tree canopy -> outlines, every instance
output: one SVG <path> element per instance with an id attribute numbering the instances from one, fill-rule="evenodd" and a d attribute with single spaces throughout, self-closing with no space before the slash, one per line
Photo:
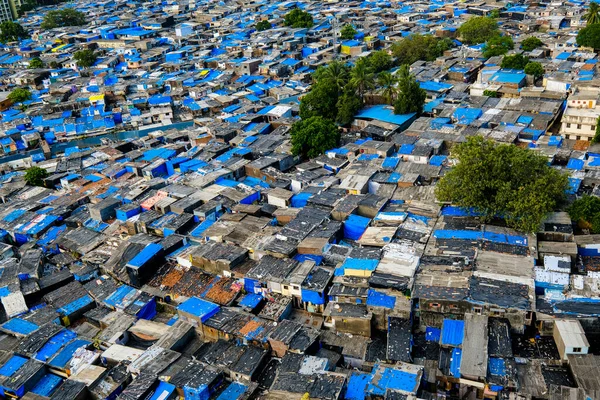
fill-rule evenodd
<path id="1" fill-rule="evenodd" d="M 398 87 L 396 100 L 394 104 L 394 113 L 399 114 L 414 113 L 421 114 L 427 97 L 425 90 L 421 89 L 419 84 L 416 80 L 414 76 L 410 74 L 409 66 L 403 65 L 399 70 L 397 79 L 398 81 Z"/>
<path id="2" fill-rule="evenodd" d="M 462 207 L 473 208 L 483 214 L 483 218 L 488 221 L 497 217 L 504 218 L 509 226 L 525 232 L 536 232 L 547 213 L 555 209 L 565 197 L 565 192 L 568 187 L 568 179 L 565 174 L 548 166 L 547 158 L 532 151 L 509 144 L 499 144 L 479 136 L 468 137 L 466 142 L 453 146 L 452 157 L 458 160 L 458 164 L 445 174 L 436 187 L 436 195 L 440 201 L 449 202 Z"/>
<path id="3" fill-rule="evenodd" d="M 349 39 L 353 39 L 358 32 L 351 24 L 347 24 L 341 29 L 340 33 L 340 37 L 347 40 Z"/>
<path id="4" fill-rule="evenodd" d="M 492 38 L 500 35 L 497 23 L 495 19 L 486 17 L 472 17 L 460 26 L 458 30 L 460 36 L 463 42 L 467 44 L 478 44 L 486 42 Z"/>
<path id="5" fill-rule="evenodd" d="M 543 42 L 538 38 L 534 36 L 530 36 L 521 42 L 521 46 L 522 50 L 527 51 L 532 51 L 537 48 L 543 46 Z"/>
<path id="6" fill-rule="evenodd" d="M 8 95 L 8 99 L 14 104 L 17 103 L 21 103 L 25 101 L 30 100 L 32 96 L 30 91 L 24 88 L 16 88 Z"/>
<path id="7" fill-rule="evenodd" d="M 512 69 L 523 70 L 528 63 L 529 63 L 529 59 L 521 54 L 515 54 L 513 55 L 509 55 L 504 57 L 501 64 L 501 68 Z"/>
<path id="8" fill-rule="evenodd" d="M 576 41 L 579 46 L 592 48 L 596 50 L 600 48 L 600 24 L 591 24 L 580 30 L 577 35 Z"/>
<path id="9" fill-rule="evenodd" d="M 295 8 L 284 16 L 284 25 L 294 28 L 308 28 L 312 27 L 314 23 L 312 17 L 309 13 L 302 10 L 298 8 Z"/>
<path id="10" fill-rule="evenodd" d="M 322 154 L 327 150 L 336 147 L 340 139 L 340 134 L 336 125 L 332 121 L 319 116 L 315 116 L 295 122 L 292 127 L 291 132 L 292 154 L 299 155 L 305 158 L 315 158 Z"/>
<path id="11" fill-rule="evenodd" d="M 24 179 L 29 185 L 34 186 L 44 186 L 44 179 L 49 176 L 49 174 L 46 169 L 36 166 L 27 169 Z"/>
<path id="12" fill-rule="evenodd" d="M 379 50 L 372 53 L 367 59 L 371 68 L 374 73 L 378 73 L 389 70 L 393 65 L 393 61 L 390 55 L 386 51 L 382 50 Z"/>
<path id="13" fill-rule="evenodd" d="M 545 71 L 541 63 L 537 62 L 528 62 L 524 69 L 524 72 L 529 75 L 533 75 L 535 79 L 537 79 L 543 76 L 545 72 Z"/>
<path id="14" fill-rule="evenodd" d="M 260 20 L 256 25 L 257 32 L 258 31 L 264 31 L 270 29 L 271 29 L 271 23 L 267 20 Z"/>
<path id="15" fill-rule="evenodd" d="M 42 29 L 51 29 L 60 27 L 75 26 L 82 26 L 86 24 L 86 19 L 84 14 L 72 8 L 65 8 L 65 9 L 49 11 L 45 16 L 41 26 Z"/>
<path id="16" fill-rule="evenodd" d="M 585 195 L 582 198 L 575 200 L 567 210 L 573 222 L 574 222 L 583 228 L 590 229 L 591 233 L 596 234 L 600 233 L 600 198 L 595 196 Z"/>
<path id="17" fill-rule="evenodd" d="M 76 61 L 78 67 L 82 68 L 86 68 L 91 66 L 95 63 L 97 59 L 97 55 L 93 50 L 89 49 L 84 49 L 86 50 L 81 50 L 74 53 L 74 57 Z"/>
<path id="18" fill-rule="evenodd" d="M 18 41 L 29 37 L 29 35 L 25 29 L 18 23 L 10 21 L 5 21 L 0 24 L 0 42 L 5 43 L 14 41 Z"/>
<path id="19" fill-rule="evenodd" d="M 45 66 L 42 60 L 39 57 L 35 57 L 30 60 L 28 67 L 30 69 L 44 68 Z"/>
<path id="20" fill-rule="evenodd" d="M 488 58 L 495 56 L 504 55 L 515 46 L 512 40 L 509 36 L 495 36 L 488 40 L 484 46 L 483 51 L 483 57 Z"/>
<path id="21" fill-rule="evenodd" d="M 453 47 L 453 42 L 448 38 L 441 39 L 431 35 L 427 35 L 413 34 L 392 44 L 392 51 L 397 60 L 398 64 L 403 65 L 405 64 L 410 65 L 419 60 L 426 61 L 432 61 L 443 54 L 447 50 Z"/>
<path id="22" fill-rule="evenodd" d="M 583 16 L 583 17 L 586 21 L 588 25 L 596 24 L 600 23 L 600 7 L 597 2 L 592 1 L 589 6 L 588 10 Z"/>

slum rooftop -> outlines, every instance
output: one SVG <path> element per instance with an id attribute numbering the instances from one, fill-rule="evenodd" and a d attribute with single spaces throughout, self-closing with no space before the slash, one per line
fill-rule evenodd
<path id="1" fill-rule="evenodd" d="M 598 330 L 600 235 L 582 234 L 564 211 L 549 215 L 536 234 L 526 234 L 495 224 L 484 223 L 475 211 L 438 203 L 434 186 L 452 165 L 448 149 L 474 135 L 526 146 L 548 157 L 551 166 L 570 174 L 569 196 L 597 191 L 600 148 L 589 143 L 598 114 L 597 54 L 575 46 L 585 9 L 580 2 L 511 5 L 480 2 L 162 2 L 77 2 L 89 21 L 87 26 L 43 31 L 39 27 L 47 7 L 28 12 L 20 21 L 32 34 L 31 39 L 2 46 L 0 61 L 3 92 L 27 86 L 33 94 L 23 107 L 1 102 L 0 240 L 0 397 L 70 399 L 245 399 L 250 398 L 391 399 L 451 397 L 471 391 L 487 398 L 544 399 L 600 398 Z M 415 32 L 451 38 L 456 46 L 434 61 L 413 63 L 411 70 L 428 96 L 423 115 L 397 115 L 381 103 L 361 109 L 346 129 L 340 145 L 309 161 L 292 156 L 289 129 L 298 119 L 300 97 L 311 90 L 311 72 L 337 58 L 350 64 Z M 502 31 L 518 43 L 528 36 L 538 36 L 545 45 L 526 55 L 544 64 L 545 76 L 535 84 L 521 71 L 501 70 L 499 57 L 484 59 L 481 46 L 462 46 L 455 29 L 473 15 L 489 15 L 497 9 Z M 283 27 L 283 17 L 296 6 L 312 14 L 315 24 L 307 30 Z M 101 55 L 92 68 L 79 71 L 72 54 L 83 48 L 93 48 Z M 25 185 L 24 171 L 33 164 L 49 171 L 42 188 Z M 334 39 L 334 27 L 352 23 L 359 31 L 352 40 Z M 27 69 L 34 56 L 58 68 Z M 266 18 L 274 27 L 266 32 L 254 31 L 258 18 Z M 483 96 L 486 89 L 500 97 Z"/>

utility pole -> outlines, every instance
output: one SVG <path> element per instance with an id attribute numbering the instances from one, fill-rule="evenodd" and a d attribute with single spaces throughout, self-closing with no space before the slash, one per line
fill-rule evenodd
<path id="1" fill-rule="evenodd" d="M 334 57 L 337 61 L 338 56 L 337 45 L 338 27 L 338 23 L 337 16 L 334 14 L 332 18 L 331 25 L 332 25 L 333 37 Z"/>

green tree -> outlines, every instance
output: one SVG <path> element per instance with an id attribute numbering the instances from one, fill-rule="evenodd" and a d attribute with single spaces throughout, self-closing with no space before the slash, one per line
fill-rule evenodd
<path id="1" fill-rule="evenodd" d="M 512 40 L 509 36 L 497 36 L 488 40 L 484 46 L 483 51 L 483 57 L 488 58 L 495 56 L 504 55 L 515 46 Z"/>
<path id="2" fill-rule="evenodd" d="M 299 9 L 300 8 L 295 8 L 284 16 L 284 25 L 294 28 L 308 28 L 312 27 L 314 23 L 312 17 L 309 13 Z"/>
<path id="3" fill-rule="evenodd" d="M 498 93 L 497 91 L 489 90 L 484 90 L 483 93 L 483 95 L 489 97 L 496 98 L 498 97 Z"/>
<path id="4" fill-rule="evenodd" d="M 577 35 L 576 40 L 577 44 L 582 47 L 588 47 L 592 48 L 596 50 L 600 49 L 600 24 L 593 24 L 587 26 L 579 31 Z"/>
<path id="5" fill-rule="evenodd" d="M 330 84 L 322 83 L 317 83 L 312 86 L 311 91 L 302 97 L 300 103 L 299 112 L 301 119 L 306 119 L 315 116 L 319 116 L 331 120 L 335 120 L 337 116 L 337 104 L 339 96 L 339 93 L 336 87 Z"/>
<path id="6" fill-rule="evenodd" d="M 379 74 L 377 80 L 380 88 L 380 92 L 384 98 L 387 104 L 392 105 L 394 101 L 397 90 L 396 86 L 397 82 L 397 78 L 391 73 L 386 71 Z"/>
<path id="7" fill-rule="evenodd" d="M 504 57 L 501 64 L 501 68 L 523 70 L 528 63 L 529 59 L 521 54 L 515 54 L 513 55 L 509 55 Z"/>
<path id="8" fill-rule="evenodd" d="M 374 73 L 378 73 L 389 70 L 393 66 L 393 62 L 391 56 L 387 52 L 383 50 L 373 52 L 368 58 L 368 61 L 371 68 Z"/>
<path id="9" fill-rule="evenodd" d="M 567 209 L 568 212 L 573 222 L 584 228 L 590 229 L 591 233 L 596 234 L 600 233 L 600 198 L 595 196 L 585 195 L 584 196 L 574 201 Z"/>
<path id="10" fill-rule="evenodd" d="M 461 25 L 458 30 L 458 32 L 463 42 L 467 44 L 478 44 L 486 42 L 492 38 L 498 36 L 500 34 L 496 20 L 491 18 L 483 17 L 472 17 Z"/>
<path id="11" fill-rule="evenodd" d="M 344 86 L 348 83 L 349 77 L 349 68 L 341 62 L 337 61 L 332 61 L 328 66 L 324 68 L 320 68 L 315 75 L 319 81 L 327 81 L 322 83 L 332 84 L 336 87 L 338 92 L 341 92 Z"/>
<path id="12" fill-rule="evenodd" d="M 452 41 L 448 38 L 441 39 L 431 35 L 426 35 L 414 34 L 397 41 L 392 46 L 392 53 L 397 60 L 398 64 L 403 65 L 405 64 L 410 65 L 419 60 L 426 61 L 432 61 L 441 56 L 446 50 L 450 49 L 453 45 Z"/>
<path id="13" fill-rule="evenodd" d="M 354 117 L 363 106 L 363 102 L 349 86 L 344 90 L 344 92 L 339 98 L 337 104 L 337 113 L 336 122 L 341 125 L 346 125 L 350 123 L 354 118 Z"/>
<path id="14" fill-rule="evenodd" d="M 16 88 L 8 95 L 8 99 L 14 104 L 23 102 L 31 99 L 32 96 L 30 91 L 24 88 Z"/>
<path id="15" fill-rule="evenodd" d="M 583 17 L 586 21 L 588 25 L 596 24 L 600 23 L 600 8 L 597 2 L 592 1 L 589 6 L 589 8 L 587 12 L 583 15 Z"/>
<path id="16" fill-rule="evenodd" d="M 34 186 L 44 186 L 44 179 L 49 176 L 49 174 L 46 169 L 40 167 L 34 166 L 27 170 L 24 179 L 29 185 Z"/>
<path id="17" fill-rule="evenodd" d="M 86 24 L 86 19 L 84 14 L 72 8 L 67 8 L 60 10 L 52 10 L 48 12 L 45 16 L 41 25 L 41 29 L 51 29 L 60 27 L 75 26 L 82 26 Z"/>
<path id="18" fill-rule="evenodd" d="M 543 42 L 538 38 L 534 36 L 530 36 L 522 41 L 521 44 L 521 48 L 525 51 L 532 51 L 537 48 L 543 46 Z"/>
<path id="19" fill-rule="evenodd" d="M 315 158 L 322 154 L 327 150 L 336 147 L 340 139 L 340 134 L 338 128 L 331 120 L 323 118 L 319 116 L 315 116 L 307 119 L 303 119 L 297 122 L 292 127 L 291 132 L 292 154 L 299 155 L 305 158 Z"/>
<path id="20" fill-rule="evenodd" d="M 459 163 L 444 175 L 436 187 L 436 194 L 439 201 L 449 202 L 462 207 L 472 207 L 483 214 L 484 219 L 488 221 L 501 215 L 509 226 L 522 231 L 534 233 L 538 231 L 541 222 L 549 211 L 554 210 L 565 197 L 565 192 L 568 187 L 567 175 L 548 166 L 547 158 L 532 151 L 510 144 L 499 144 L 478 136 L 471 136 L 466 142 L 453 146 L 452 155 Z"/>
<path id="21" fill-rule="evenodd" d="M 93 50 L 89 49 L 84 49 L 86 50 L 81 50 L 74 53 L 74 57 L 76 61 L 78 67 L 83 68 L 91 67 L 95 63 L 97 59 L 97 55 Z"/>
<path id="22" fill-rule="evenodd" d="M 256 25 L 256 30 L 259 31 L 264 31 L 270 29 L 271 29 L 271 23 L 267 20 L 260 20 Z"/>
<path id="23" fill-rule="evenodd" d="M 9 42 L 18 41 L 29 37 L 29 35 L 25 29 L 18 23 L 11 21 L 5 21 L 0 24 L 0 42 L 5 43 Z"/>
<path id="24" fill-rule="evenodd" d="M 31 59 L 28 66 L 29 69 L 33 69 L 44 68 L 45 66 L 42 60 L 38 57 L 35 57 Z"/>
<path id="25" fill-rule="evenodd" d="M 600 115 L 597 119 L 596 123 L 595 134 L 594 139 L 593 137 L 592 142 L 593 144 L 597 143 L 600 143 Z"/>
<path id="26" fill-rule="evenodd" d="M 353 39 L 358 32 L 351 24 L 347 24 L 341 29 L 340 34 L 341 38 L 346 40 Z"/>
<path id="27" fill-rule="evenodd" d="M 61 67 L 61 65 L 56 61 L 51 61 L 49 64 L 50 68 L 57 69 Z"/>
<path id="28" fill-rule="evenodd" d="M 398 94 L 394 106 L 394 114 L 400 114 L 415 113 L 420 114 L 422 113 L 426 98 L 426 91 L 420 88 L 419 84 L 410 72 L 408 65 L 403 65 L 398 72 Z"/>
<path id="29" fill-rule="evenodd" d="M 545 71 L 541 63 L 537 62 L 530 62 L 524 67 L 524 72 L 529 75 L 533 75 L 535 79 L 537 79 L 543 76 L 545 72 Z"/>
<path id="30" fill-rule="evenodd" d="M 365 92 L 369 90 L 374 89 L 375 85 L 375 76 L 371 69 L 368 61 L 364 58 L 360 58 L 350 72 L 350 76 L 349 85 L 356 90 L 357 93 L 362 102 Z"/>
<path id="31" fill-rule="evenodd" d="M 498 9 L 494 9 L 488 14 L 488 18 L 496 19 L 500 17 L 500 13 Z"/>

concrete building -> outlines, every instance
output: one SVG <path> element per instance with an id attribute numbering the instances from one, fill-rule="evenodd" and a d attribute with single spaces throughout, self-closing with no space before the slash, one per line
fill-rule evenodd
<path id="1" fill-rule="evenodd" d="M 553 334 L 561 359 L 566 361 L 569 354 L 587 354 L 590 346 L 580 322 L 578 320 L 556 319 L 554 325 Z"/>
<path id="2" fill-rule="evenodd" d="M 583 140 L 591 141 L 595 135 L 597 120 L 600 115 L 600 110 L 598 107 L 598 91 L 594 90 L 587 90 L 583 91 L 579 91 L 569 97 L 566 109 L 563 115 L 560 134 L 567 139 Z"/>

